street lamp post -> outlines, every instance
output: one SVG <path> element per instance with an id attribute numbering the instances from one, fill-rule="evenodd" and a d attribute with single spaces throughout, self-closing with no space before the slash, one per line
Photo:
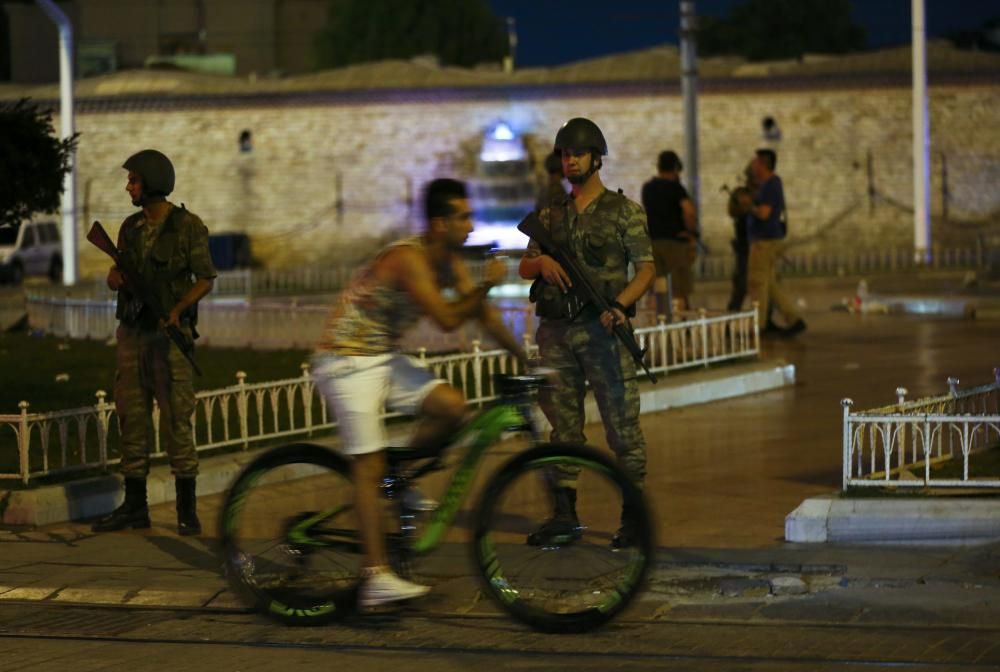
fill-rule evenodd
<path id="1" fill-rule="evenodd" d="M 929 134 L 926 59 L 926 45 L 924 0 L 911 0 L 912 44 L 912 142 L 914 201 L 914 249 L 917 263 L 929 263 L 931 259 L 930 194 L 929 164 L 930 138 Z"/>
<path id="2" fill-rule="evenodd" d="M 697 115 L 697 70 L 695 0 L 680 0 L 681 24 L 680 29 L 683 113 L 685 142 L 684 171 L 689 195 L 697 210 L 700 203 L 699 192 L 698 130 Z"/>
<path id="3" fill-rule="evenodd" d="M 59 34 L 60 64 L 60 121 L 61 139 L 66 140 L 74 136 L 73 83 L 72 57 L 73 53 L 73 31 L 71 22 L 53 0 L 36 0 L 36 2 L 57 26 Z M 64 187 L 61 201 L 62 221 L 61 229 L 63 269 L 63 284 L 67 286 L 75 284 L 78 278 L 78 253 L 76 215 L 76 168 L 75 151 L 69 154 L 69 169 L 64 177 Z"/>

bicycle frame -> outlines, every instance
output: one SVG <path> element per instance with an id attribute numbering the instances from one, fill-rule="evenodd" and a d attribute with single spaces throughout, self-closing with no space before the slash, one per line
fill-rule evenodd
<path id="1" fill-rule="evenodd" d="M 535 435 L 535 429 L 527 408 L 521 409 L 512 404 L 501 403 L 482 412 L 463 427 L 456 437 L 456 441 L 469 441 L 470 444 L 461 464 L 454 473 L 442 499 L 424 531 L 411 546 L 412 551 L 419 554 L 430 552 L 439 544 L 450 527 L 469 490 L 478 465 L 487 448 L 493 444 L 504 431 L 530 430 Z"/>
<path id="2" fill-rule="evenodd" d="M 408 550 L 416 554 L 424 554 L 436 549 L 451 526 L 467 495 L 479 464 L 486 450 L 506 431 L 529 431 L 534 440 L 538 440 L 540 433 L 532 420 L 530 403 L 524 402 L 510 402 L 504 401 L 485 409 L 460 428 L 451 443 L 467 443 L 468 447 L 460 465 L 453 474 L 439 506 L 434 512 L 422 534 L 410 544 Z M 319 512 L 297 523 L 288 533 L 289 542 L 305 546 L 329 546 L 333 544 L 323 538 L 339 531 L 322 530 L 318 539 L 313 528 L 324 520 L 332 517 L 354 506 L 350 504 Z"/>

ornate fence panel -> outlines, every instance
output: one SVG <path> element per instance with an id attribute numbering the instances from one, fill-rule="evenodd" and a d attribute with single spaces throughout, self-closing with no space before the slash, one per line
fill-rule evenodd
<path id="1" fill-rule="evenodd" d="M 243 450 L 265 441 L 330 432 L 336 424 L 317 391 L 307 364 L 303 364 L 300 377 L 249 384 L 245 373 L 238 372 L 236 385 L 200 392 L 192 422 L 198 451 Z M 19 415 L 0 415 L 0 452 L 10 446 L 10 453 L 0 453 L 0 479 L 18 479 L 25 483 L 44 476 L 105 467 L 118 463 L 118 430 L 113 403 L 108 401 L 104 391 L 98 391 L 96 405 L 52 413 L 29 413 L 30 403 L 22 401 Z M 647 349 L 647 363 L 652 371 L 665 374 L 693 367 L 708 367 L 715 363 L 758 357 L 759 337 L 755 310 L 745 312 L 710 316 L 703 311 L 685 320 L 636 329 L 640 346 Z M 493 373 L 515 371 L 517 362 L 504 350 L 481 350 L 479 342 L 473 340 L 471 351 L 428 357 L 426 348 L 418 349 L 417 354 L 434 373 L 465 392 L 468 405 L 479 406 L 495 398 Z M 163 457 L 157 433 L 154 457 Z M 537 347 L 526 340 L 529 353 Z"/>
<path id="2" fill-rule="evenodd" d="M 897 388 L 897 404 L 851 413 L 852 399 L 843 399 L 843 464 L 842 487 L 887 487 L 1000 488 L 1000 470 L 992 470 L 988 473 L 977 473 L 972 466 L 973 459 L 988 450 L 1000 450 L 1000 369 L 994 369 L 995 382 L 959 392 L 957 379 L 949 378 L 949 394 L 907 402 L 905 388 Z M 936 467 L 950 461 L 961 462 L 961 473 L 935 476 Z"/>

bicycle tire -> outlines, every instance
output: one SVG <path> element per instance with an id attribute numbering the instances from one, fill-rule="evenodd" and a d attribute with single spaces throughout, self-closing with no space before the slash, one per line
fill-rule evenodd
<path id="1" fill-rule="evenodd" d="M 355 612 L 360 578 L 361 548 L 353 512 L 353 490 L 349 460 L 323 447 L 307 443 L 295 443 L 273 449 L 251 461 L 239 474 L 225 495 L 220 516 L 221 545 L 225 575 L 234 592 L 248 605 L 282 623 L 293 625 L 321 625 Z M 336 517 L 322 519 L 323 534 L 340 534 L 343 543 L 317 542 L 309 537 L 310 528 L 301 534 L 302 522 L 317 511 L 340 510 Z"/>
<path id="2" fill-rule="evenodd" d="M 473 558 L 488 594 L 511 616 L 538 631 L 554 633 L 582 633 L 601 627 L 619 615 L 643 588 L 654 549 L 652 521 L 642 492 L 605 452 L 586 446 L 543 444 L 510 459 L 487 483 L 474 514 Z M 558 464 L 579 467 L 577 505 L 579 513 L 579 538 L 541 546 L 527 545 L 525 536 L 552 510 L 540 501 L 552 501 L 551 488 L 542 477 Z M 624 548 L 612 548 L 613 532 L 627 519 L 633 542 Z M 627 506 L 627 516 L 618 507 Z"/>

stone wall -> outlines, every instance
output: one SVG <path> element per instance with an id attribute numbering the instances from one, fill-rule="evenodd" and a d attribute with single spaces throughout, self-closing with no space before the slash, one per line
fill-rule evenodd
<path id="1" fill-rule="evenodd" d="M 425 91 L 354 99 L 303 95 L 254 99 L 200 99 L 197 104 L 131 105 L 126 100 L 87 107 L 77 116 L 81 225 L 100 218 L 112 234 L 131 209 L 120 164 L 133 151 L 155 146 L 173 158 L 179 179 L 172 199 L 202 216 L 212 232 L 243 231 L 251 236 L 255 254 L 265 266 L 276 268 L 351 259 L 377 239 L 420 228 L 420 186 L 435 176 L 469 177 L 484 130 L 503 119 L 521 133 L 539 168 L 559 125 L 572 116 L 588 116 L 602 127 L 611 150 L 602 174 L 607 185 L 637 199 L 643 182 L 653 174 L 658 151 L 672 147 L 683 155 L 681 96 L 650 89 L 589 87 L 577 96 L 562 89 L 543 92 Z M 773 115 L 783 131 L 777 168 L 785 183 L 793 242 L 812 247 L 912 244 L 911 107 L 908 87 L 770 88 L 764 83 L 745 89 L 702 93 L 699 102 L 701 166 L 701 223 L 708 246 L 716 253 L 727 253 L 731 227 L 721 186 L 734 184 L 760 140 L 760 118 Z M 931 86 L 932 211 L 935 217 L 935 239 L 997 221 L 1000 204 L 1000 86 L 979 83 Z M 104 260 L 81 240 L 81 271 L 86 275 L 104 268 Z M 241 154 L 236 141 L 242 129 L 253 131 L 254 151 Z M 947 167 L 948 221 L 943 221 L 942 170 Z"/>

